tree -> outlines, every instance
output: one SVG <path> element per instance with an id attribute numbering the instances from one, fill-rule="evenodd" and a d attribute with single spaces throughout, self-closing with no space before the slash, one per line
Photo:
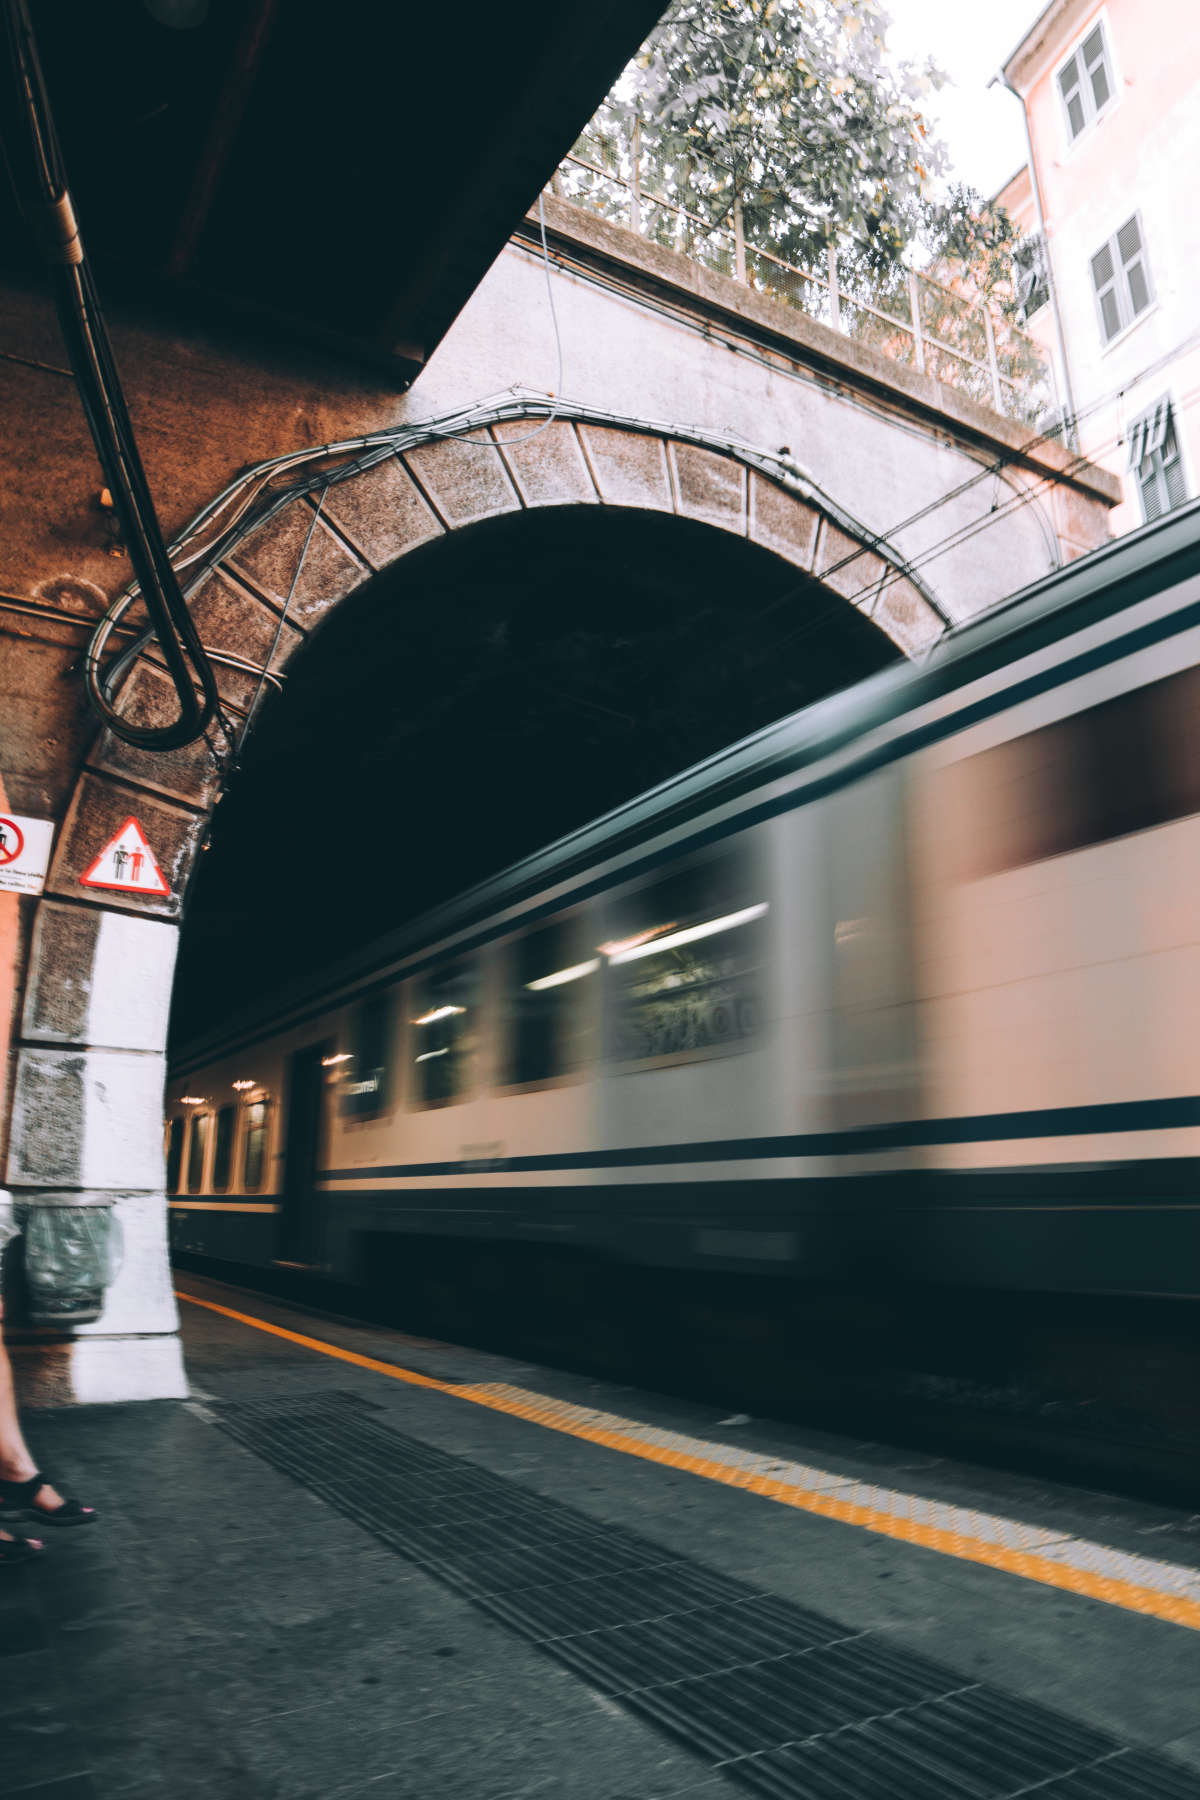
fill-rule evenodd
<path id="1" fill-rule="evenodd" d="M 1008 219 L 959 183 L 939 196 L 936 185 L 949 163 L 920 108 L 921 99 L 945 81 L 931 59 L 922 69 L 888 58 L 885 14 L 877 0 L 675 0 L 621 79 L 588 134 L 614 165 L 628 161 L 636 146 L 650 214 L 655 196 L 683 207 L 710 228 L 740 226 L 744 241 L 801 268 L 815 266 L 832 245 L 844 266 L 885 281 L 906 250 L 979 262 L 993 286 L 1004 274 L 1004 252 L 1017 236 Z"/>

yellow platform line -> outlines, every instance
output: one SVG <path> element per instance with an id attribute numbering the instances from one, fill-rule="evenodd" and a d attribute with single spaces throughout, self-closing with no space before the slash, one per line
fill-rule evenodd
<path id="1" fill-rule="evenodd" d="M 428 1389 L 644 1460 L 757 1494 L 778 1503 L 966 1561 L 985 1565 L 1022 1578 L 1200 1631 L 1200 1601 L 1117 1576 L 1108 1576 L 1030 1551 L 1016 1549 L 866 1505 L 687 1451 L 648 1441 L 627 1430 L 616 1430 L 588 1420 L 586 1409 L 501 1383 L 455 1384 L 300 1333 L 177 1289 L 177 1298 L 318 1353 L 413 1386 Z M 1123 1553 L 1096 1546 L 1098 1552 L 1119 1559 Z"/>

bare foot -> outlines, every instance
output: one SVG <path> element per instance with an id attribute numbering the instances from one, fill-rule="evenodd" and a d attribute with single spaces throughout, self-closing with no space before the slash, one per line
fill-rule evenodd
<path id="1" fill-rule="evenodd" d="M 58 1511 L 65 1503 L 58 1491 L 49 1483 L 45 1483 L 36 1491 L 32 1503 L 32 1510 L 50 1514 Z M 79 1510 L 84 1514 L 91 1514 L 95 1509 L 91 1507 L 83 1506 Z"/>
<path id="2" fill-rule="evenodd" d="M 27 1503 L 33 1511 L 39 1511 L 46 1514 L 51 1514 L 59 1510 L 64 1504 L 63 1498 L 52 1484 L 45 1482 L 36 1491 L 32 1500 Z M 22 1481 L 31 1479 L 36 1470 L 32 1468 L 27 1475 L 23 1474 L 4 1478 L 9 1480 Z M 91 1514 L 95 1509 L 83 1506 L 80 1510 L 85 1514 Z"/>
<path id="3" fill-rule="evenodd" d="M 27 1543 L 35 1549 L 40 1551 L 43 1547 L 43 1541 L 34 1538 L 22 1539 L 16 1538 L 7 1531 L 0 1529 L 0 1544 L 12 1545 L 19 1542 Z"/>

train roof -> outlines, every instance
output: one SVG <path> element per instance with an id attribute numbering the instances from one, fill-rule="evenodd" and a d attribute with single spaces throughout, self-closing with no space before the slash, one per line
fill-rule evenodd
<path id="1" fill-rule="evenodd" d="M 670 778 L 357 951 L 282 987 L 215 1030 L 197 1035 L 171 1057 L 173 1071 L 196 1066 L 266 1034 L 262 1028 L 281 1029 L 352 994 L 383 970 L 418 956 L 424 948 L 467 931 L 470 927 L 712 808 L 845 746 L 886 722 L 1181 581 L 1200 568 L 1200 500 L 1195 500 L 1053 572 L 961 625 L 950 628 L 921 660 L 901 662 L 778 721 Z"/>

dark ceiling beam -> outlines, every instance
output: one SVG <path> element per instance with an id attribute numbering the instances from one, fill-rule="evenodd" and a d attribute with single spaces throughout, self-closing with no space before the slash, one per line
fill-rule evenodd
<path id="1" fill-rule="evenodd" d="M 185 200 L 166 264 L 167 279 L 178 280 L 187 277 L 248 104 L 277 10 L 278 0 L 253 0 L 218 96 L 207 135 L 198 157 L 190 189 Z"/>

